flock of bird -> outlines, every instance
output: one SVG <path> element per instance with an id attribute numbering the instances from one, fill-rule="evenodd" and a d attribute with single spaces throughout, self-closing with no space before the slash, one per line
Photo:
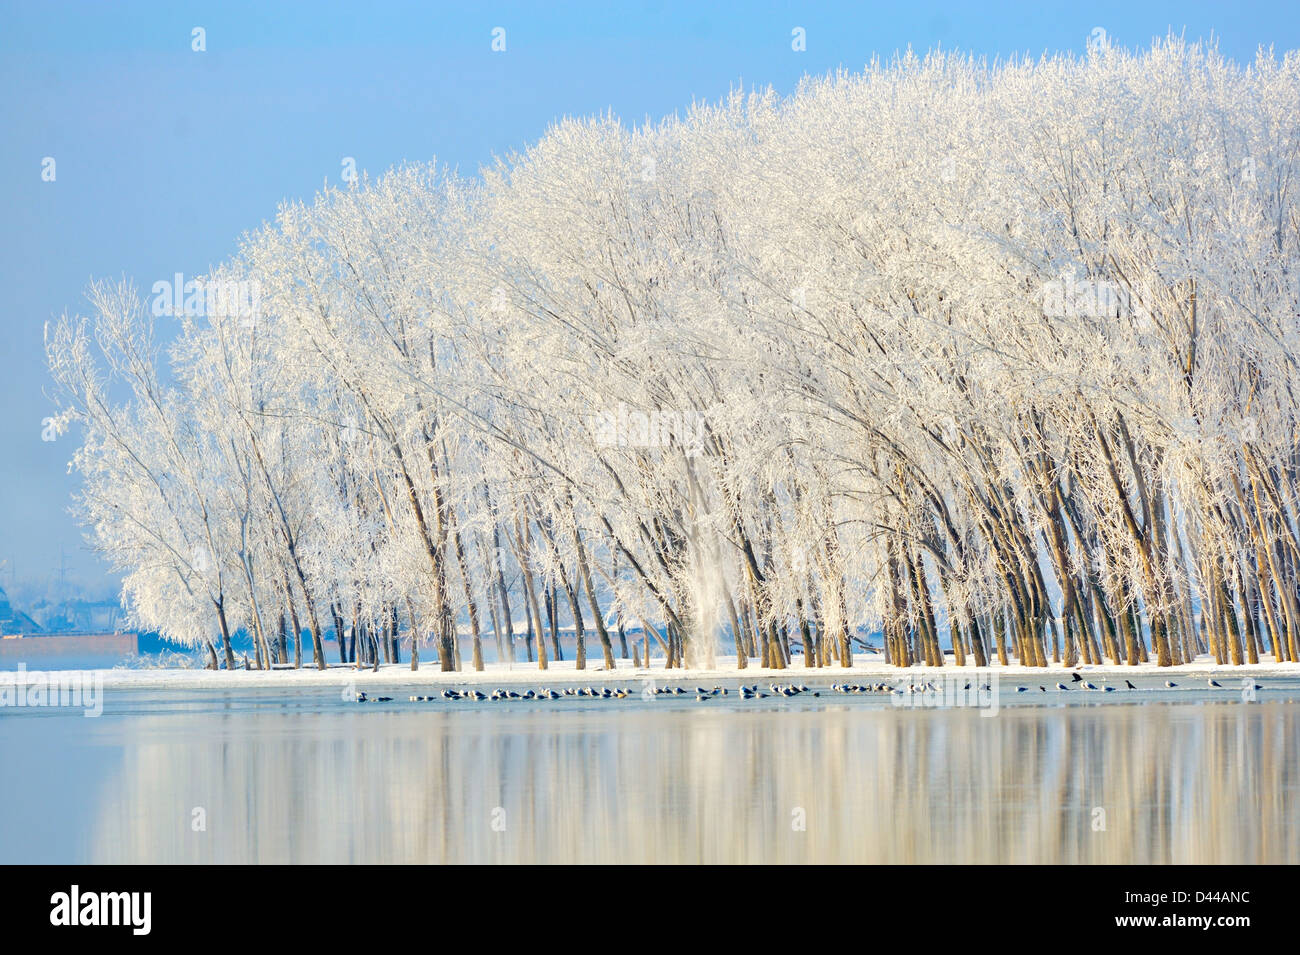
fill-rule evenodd
<path id="1" fill-rule="evenodd" d="M 583 697 L 601 699 L 623 699 L 638 693 L 644 697 L 689 695 L 690 691 L 681 686 L 647 687 L 643 692 L 624 687 L 585 687 L 568 687 L 561 690 L 549 689 L 516 691 L 498 688 L 488 694 L 475 689 L 445 689 L 440 692 L 441 699 L 452 701 L 557 700 L 567 697 Z M 756 685 L 739 687 L 739 694 L 742 699 L 766 699 L 771 695 L 791 697 L 806 693 L 818 698 L 821 693 L 803 685 L 787 684 L 770 684 L 771 693 L 764 692 Z M 697 687 L 693 691 L 697 700 L 702 701 L 729 694 L 729 690 L 719 685 L 711 688 Z M 358 690 L 353 696 L 356 703 L 379 703 L 392 702 L 392 696 L 372 696 Z M 438 696 L 410 695 L 409 702 L 437 702 Z M 859 687 L 857 691 L 871 688 Z"/>
<path id="2" fill-rule="evenodd" d="M 1116 692 L 1116 687 L 1107 684 L 1100 687 L 1085 679 L 1077 672 L 1073 672 L 1071 684 L 1081 684 L 1080 689 L 1089 691 Z M 1207 686 L 1212 689 L 1224 689 L 1223 685 L 1212 678 L 1207 678 Z M 1054 687 L 1059 691 L 1069 691 L 1073 687 L 1069 684 L 1057 682 Z M 1169 689 L 1175 689 L 1179 687 L 1178 683 L 1167 679 L 1163 685 Z M 1126 690 L 1135 690 L 1139 689 L 1129 680 L 1125 678 L 1124 682 Z M 1016 687 L 1017 692 L 1026 692 L 1031 688 L 1021 685 Z M 1263 690 L 1263 685 L 1251 682 L 1254 690 Z M 1047 686 L 1039 685 L 1040 692 L 1048 692 Z"/>
<path id="3" fill-rule="evenodd" d="M 642 691 L 621 687 L 567 687 L 561 690 L 548 688 L 520 691 L 497 688 L 488 694 L 476 689 L 443 689 L 440 698 L 451 701 L 557 700 L 567 697 L 582 697 L 600 699 L 623 699 L 638 693 L 645 698 L 689 695 L 690 691 L 679 685 L 660 687 L 649 685 Z M 940 688 L 931 681 L 902 687 L 886 683 L 858 684 L 830 683 L 830 690 L 840 694 L 890 694 L 898 696 L 929 692 L 938 692 Z M 771 683 L 766 693 L 757 684 L 740 686 L 738 692 L 742 700 L 765 699 L 774 696 L 789 698 L 805 694 L 820 698 L 821 693 L 804 685 Z M 1084 691 L 1115 692 L 1117 688 L 1108 684 L 1098 686 L 1074 671 L 1070 684 L 1058 681 L 1055 686 L 1056 691 L 1069 691 L 1075 686 Z M 706 688 L 694 687 L 695 699 L 700 702 L 727 695 L 730 691 L 720 686 Z M 390 696 L 370 696 L 364 692 L 356 692 L 354 699 L 356 703 L 382 703 L 393 702 Z M 411 695 L 409 702 L 436 702 L 439 697 L 422 695 Z M 1207 678 L 1208 688 L 1223 689 L 1223 685 L 1212 678 Z M 1164 684 L 1167 689 L 1177 689 L 1179 684 L 1167 679 Z M 1032 687 L 1017 684 L 1016 693 L 1028 692 Z M 984 692 L 992 692 L 991 683 L 987 682 L 978 687 Z M 1124 683 L 1127 690 L 1139 689 L 1126 678 Z M 975 685 L 966 681 L 964 691 L 971 691 Z M 1045 684 L 1037 687 L 1043 693 L 1050 692 Z M 1258 691 L 1265 687 L 1252 681 L 1253 688 Z"/>

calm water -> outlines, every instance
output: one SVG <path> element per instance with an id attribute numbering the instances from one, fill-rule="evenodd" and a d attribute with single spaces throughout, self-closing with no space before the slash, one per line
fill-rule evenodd
<path id="1" fill-rule="evenodd" d="M 389 691 L 400 704 L 344 705 L 337 691 L 107 691 L 103 717 L 86 720 L 76 709 L 0 710 L 0 862 L 599 862 L 1300 863 L 1300 691 L 1292 680 L 1277 684 L 1252 705 L 1191 693 L 1187 702 L 1167 703 L 1155 691 L 1100 705 L 1027 705 L 1004 685 L 1002 708 L 991 718 L 971 709 L 910 710 L 876 699 L 652 700 L 410 704 L 410 689 Z"/>

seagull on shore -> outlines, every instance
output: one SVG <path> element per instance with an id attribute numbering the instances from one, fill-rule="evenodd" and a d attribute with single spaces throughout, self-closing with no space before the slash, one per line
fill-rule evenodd
<path id="1" fill-rule="evenodd" d="M 1083 684 L 1084 689 L 1091 690 L 1095 690 L 1098 688 L 1090 682 L 1085 681 Z"/>
<path id="2" fill-rule="evenodd" d="M 1209 687 L 1214 688 L 1222 688 L 1220 684 L 1215 680 L 1213 678 L 1209 678 L 1207 682 Z"/>
<path id="3" fill-rule="evenodd" d="M 1069 687 L 1063 683 L 1059 682 L 1055 685 L 1058 690 L 1065 691 L 1069 690 Z"/>
<path id="4" fill-rule="evenodd" d="M 1166 679 L 1165 684 L 1166 688 L 1175 688 L 1179 685 Z"/>
<path id="5" fill-rule="evenodd" d="M 1017 690 L 1018 693 L 1022 693 L 1027 691 L 1027 688 L 1024 686 L 1019 686 L 1018 685 Z"/>

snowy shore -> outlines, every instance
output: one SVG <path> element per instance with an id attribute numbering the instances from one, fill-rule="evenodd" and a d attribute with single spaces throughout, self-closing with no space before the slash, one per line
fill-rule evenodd
<path id="1" fill-rule="evenodd" d="M 435 660 L 424 660 L 414 672 L 408 663 L 381 665 L 377 671 L 333 663 L 324 672 L 306 664 L 302 669 L 216 671 L 179 668 L 120 668 L 78 671 L 59 671 L 62 677 L 77 672 L 88 678 L 101 678 L 106 688 L 218 688 L 354 686 L 367 689 L 401 685 L 426 684 L 432 687 L 511 685 L 547 686 L 640 684 L 650 679 L 660 684 L 785 683 L 826 686 L 832 683 L 862 681 L 891 683 L 976 673 L 1009 679 L 1056 680 L 1075 671 L 1101 681 L 1120 681 L 1133 676 L 1177 679 L 1177 674 L 1202 677 L 1300 677 L 1300 664 L 1271 662 L 1270 656 L 1257 665 L 1218 666 L 1208 654 L 1182 666 L 1162 668 L 1150 663 L 1133 666 L 1028 667 L 1019 665 L 959 668 L 951 663 L 943 668 L 919 666 L 902 669 L 885 664 L 882 655 L 858 655 L 855 667 L 804 668 L 799 657 L 785 670 L 766 669 L 753 665 L 738 671 L 734 657 L 719 656 L 715 669 L 666 669 L 656 660 L 649 669 L 632 667 L 631 661 L 618 660 L 615 670 L 605 670 L 598 657 L 583 670 L 576 670 L 572 660 L 552 661 L 546 671 L 526 662 L 487 664 L 480 673 L 467 666 L 462 671 L 443 673 Z M 43 672 L 35 667 L 27 668 L 28 675 Z"/>

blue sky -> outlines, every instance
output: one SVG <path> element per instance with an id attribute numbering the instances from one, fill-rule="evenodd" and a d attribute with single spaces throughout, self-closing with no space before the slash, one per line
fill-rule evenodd
<path id="1" fill-rule="evenodd" d="M 1263 44 L 1282 51 L 1300 47 L 1300 5 L 1289 3 L 990 3 L 820 4 L 592 3 L 483 4 L 389 3 L 5 3 L 0 3 L 0 524 L 0 584 L 54 578 L 63 553 L 73 579 L 102 594 L 110 582 L 67 512 L 74 481 L 65 471 L 74 438 L 41 441 L 42 419 L 48 415 L 41 329 L 53 316 L 84 309 L 83 290 L 90 278 L 128 276 L 146 291 L 156 279 L 199 274 L 231 254 L 239 235 L 273 216 L 281 199 L 310 196 L 325 181 L 338 182 L 344 156 L 374 175 L 402 161 L 437 159 L 466 173 L 538 138 L 556 117 L 612 111 L 629 123 L 662 116 L 700 100 L 716 100 L 737 83 L 791 90 L 803 74 L 851 68 L 904 49 L 956 48 L 991 57 L 1082 50 L 1096 26 L 1122 46 L 1143 46 L 1172 29 L 1193 38 L 1217 37 L 1223 53 L 1244 62 Z M 806 51 L 791 50 L 791 30 L 806 30 Z M 206 52 L 191 50 L 193 28 L 205 30 Z M 491 50 L 493 28 L 505 29 L 505 52 Z M 55 181 L 41 180 L 43 158 L 55 158 Z"/>

